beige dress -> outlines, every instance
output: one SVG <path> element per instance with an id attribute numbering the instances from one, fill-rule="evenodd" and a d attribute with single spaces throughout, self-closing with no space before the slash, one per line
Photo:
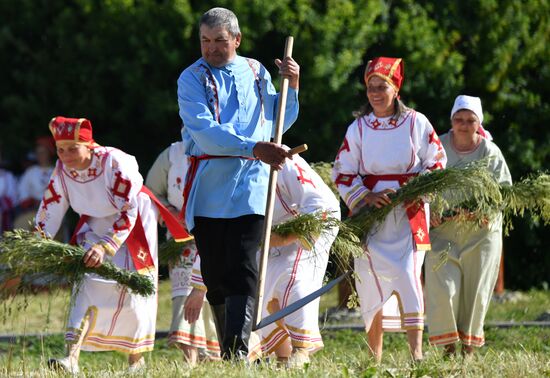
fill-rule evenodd
<path id="1" fill-rule="evenodd" d="M 431 231 L 432 251 L 427 253 L 425 263 L 427 319 L 430 343 L 437 345 L 453 344 L 460 339 L 464 345 L 481 346 L 485 343 L 483 325 L 497 278 L 502 249 L 502 216 L 498 218 L 486 227 L 478 228 L 471 225 L 458 224 L 453 221 L 446 222 Z M 496 145 L 484 138 L 475 150 L 464 154 L 457 152 L 451 144 L 452 131 L 440 137 L 447 154 L 449 167 L 461 167 L 468 163 L 488 157 L 492 157 L 490 169 L 500 184 L 511 184 L 511 176 L 501 151 Z M 446 258 L 446 263 L 441 264 Z"/>

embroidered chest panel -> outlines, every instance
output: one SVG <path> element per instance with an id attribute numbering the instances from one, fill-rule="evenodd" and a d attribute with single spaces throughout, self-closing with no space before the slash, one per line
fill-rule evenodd
<path id="1" fill-rule="evenodd" d="M 385 119 L 376 117 L 373 113 L 371 113 L 363 118 L 364 124 L 371 129 L 376 130 L 390 130 L 398 128 L 404 124 L 410 117 L 412 112 L 407 112 L 406 114 L 398 119 L 393 117 L 388 119 L 388 118 Z"/>
<path id="2" fill-rule="evenodd" d="M 92 151 L 93 155 L 91 165 L 87 169 L 81 170 L 71 169 L 62 165 L 63 174 L 71 180 L 76 182 L 83 183 L 89 182 L 94 180 L 101 176 L 104 173 L 106 157 L 108 156 L 109 151 L 104 148 L 97 148 Z"/>

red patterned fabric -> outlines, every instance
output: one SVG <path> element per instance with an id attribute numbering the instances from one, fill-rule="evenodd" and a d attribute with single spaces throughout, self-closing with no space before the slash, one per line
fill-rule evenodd
<path id="1" fill-rule="evenodd" d="M 336 185 L 343 185 L 348 187 L 350 186 L 357 175 L 353 174 L 339 174 L 336 179 L 335 182 Z"/>
<path id="2" fill-rule="evenodd" d="M 401 58 L 377 57 L 368 62 L 365 71 L 364 76 L 365 86 L 372 76 L 377 76 L 388 82 L 398 92 L 404 79 L 404 64 Z"/>
<path id="3" fill-rule="evenodd" d="M 307 178 L 304 176 L 305 170 L 296 163 L 294 163 L 299 172 L 299 175 L 297 176 L 297 180 L 303 185 L 307 183 L 312 185 L 315 189 L 315 185 L 312 180 L 313 179 Z"/>
<path id="4" fill-rule="evenodd" d="M 91 122 L 84 118 L 68 118 L 60 116 L 56 116 L 50 121 L 49 126 L 51 132 L 56 142 L 61 142 L 65 141 L 79 143 L 84 143 L 92 145 L 95 145 L 95 141 L 93 140 L 93 136 Z"/>
<path id="5" fill-rule="evenodd" d="M 61 198 L 61 194 L 60 196 L 56 191 L 53 185 L 53 180 L 50 180 L 50 182 L 48 185 L 43 198 L 43 205 L 47 210 L 47 206 L 51 203 L 54 202 L 59 203 Z"/>
<path id="6" fill-rule="evenodd" d="M 344 138 L 344 140 L 340 148 L 337 153 L 336 160 L 338 160 L 341 152 L 346 151 L 350 152 L 350 149 L 349 144 L 346 138 Z"/>
<path id="7" fill-rule="evenodd" d="M 436 133 L 434 129 L 430 134 L 429 137 L 429 143 L 434 143 L 438 146 L 438 150 L 441 150 L 442 148 L 441 141 L 437 134 Z"/>
<path id="8" fill-rule="evenodd" d="M 113 225 L 114 230 L 118 232 L 119 231 L 130 229 L 131 225 L 131 223 L 127 214 L 127 212 L 123 211 L 120 217 Z"/>
<path id="9" fill-rule="evenodd" d="M 436 163 L 430 167 L 427 168 L 428 170 L 433 171 L 439 169 L 444 169 L 443 165 L 439 162 Z"/>
<path id="10" fill-rule="evenodd" d="M 140 214 L 138 213 L 135 225 L 131 232 L 130 236 L 126 239 L 126 243 L 130 252 L 134 266 L 139 273 L 145 273 L 155 268 L 154 261 L 150 252 L 145 233 L 141 219 Z"/>
<path id="11" fill-rule="evenodd" d="M 114 196 L 118 196 L 123 198 L 128 201 L 129 197 L 128 196 L 131 189 L 131 181 L 127 179 L 122 178 L 121 173 L 122 172 L 116 172 L 115 174 L 116 178 L 113 189 L 112 190 Z"/>
<path id="12" fill-rule="evenodd" d="M 431 245 L 429 235 L 429 230 L 426 218 L 424 203 L 421 201 L 408 207 L 406 211 L 413 239 L 415 242 L 417 250 L 431 250 Z M 415 173 L 411 173 L 409 174 L 375 175 L 368 175 L 363 178 L 364 185 L 370 190 L 372 190 L 378 181 L 398 181 L 401 186 L 413 177 L 419 175 Z"/>

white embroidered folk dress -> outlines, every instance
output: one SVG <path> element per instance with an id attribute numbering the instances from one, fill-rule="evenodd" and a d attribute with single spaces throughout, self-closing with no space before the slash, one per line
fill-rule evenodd
<path id="1" fill-rule="evenodd" d="M 205 297 L 199 318 L 191 324 L 184 319 L 184 302 L 192 290 L 191 281 L 192 269 L 198 253 L 196 245 L 193 241 L 186 244 L 179 257 L 178 261 L 171 265 L 169 273 L 172 291 L 172 320 L 169 333 L 169 345 L 177 343 L 183 344 L 198 348 L 200 354 L 206 356 L 210 359 L 219 359 L 220 349 L 216 333 L 215 325 L 210 307 Z M 160 201 L 181 211 L 183 204 L 183 192 L 185 181 L 185 177 L 189 167 L 189 160 L 185 153 L 185 147 L 183 142 L 174 142 L 156 160 L 148 174 L 146 181 L 147 185 Z M 200 278 L 200 265 L 197 274 Z M 205 287 L 199 288 L 206 291 Z"/>
<path id="2" fill-rule="evenodd" d="M 189 166 L 189 162 L 185 152 L 185 147 L 182 141 L 172 144 L 169 148 L 169 166 L 167 178 L 167 190 L 166 195 L 168 203 L 180 211 L 183 206 L 183 192 L 185 176 Z M 170 268 L 170 276 L 172 287 L 172 298 L 179 296 L 188 296 L 191 290 L 190 279 L 193 263 L 196 257 L 196 246 L 192 241 L 188 253 L 182 253 L 179 263 Z"/>
<path id="3" fill-rule="evenodd" d="M 443 168 L 446 162 L 446 156 L 438 137 L 428 119 L 422 114 L 413 110 L 408 110 L 397 119 L 375 117 L 373 113 L 356 119 L 348 128 L 345 138 L 336 158 L 333 170 L 333 178 L 340 194 L 351 211 L 356 211 L 369 191 L 362 181 L 368 175 L 397 175 L 420 174 L 431 170 Z M 400 205 L 390 212 L 383 223 L 377 226 L 368 239 L 364 257 L 355 259 L 355 270 L 358 275 L 356 287 L 359 298 L 361 312 L 368 331 L 375 315 L 392 295 L 396 296 L 399 304 L 401 324 L 404 329 L 423 329 L 424 306 L 420 276 L 425 252 L 418 249 L 412 235 L 411 227 L 404 207 Z M 398 179 L 392 180 L 379 180 L 372 189 L 375 193 L 388 188 L 398 189 L 400 185 Z M 425 205 L 426 214 L 429 214 L 428 204 Z M 423 239 L 425 235 L 416 234 Z"/>
<path id="4" fill-rule="evenodd" d="M 39 226 L 49 235 L 55 235 L 69 206 L 80 215 L 88 215 L 89 219 L 77 233 L 77 243 L 87 249 L 96 244 L 101 244 L 106 249 L 105 260 L 110 261 L 120 268 L 132 271 L 136 270 L 125 241 L 136 224 L 139 215 L 151 256 L 155 266 L 146 270 L 152 280 L 157 284 L 157 209 L 146 194 L 140 192 L 143 182 L 135 158 L 117 149 L 109 147 L 98 147 L 93 150 L 91 165 L 85 170 L 69 169 L 58 161 L 42 200 L 36 219 Z M 89 319 L 89 328 L 81 350 L 92 351 L 115 350 L 131 354 L 139 353 L 152 350 L 154 344 L 157 303 L 156 295 L 145 297 L 132 293 L 115 282 L 104 279 L 94 274 L 86 274 L 82 284 L 74 290 L 65 338 L 70 343 L 78 340 L 82 331 L 84 320 Z M 144 258 L 139 253 L 136 258 Z"/>
<path id="5" fill-rule="evenodd" d="M 301 299 L 321 287 L 328 262 L 330 248 L 339 229 L 335 228 L 320 235 L 317 239 L 312 250 L 306 250 L 299 241 L 283 247 L 274 247 L 270 249 L 266 274 L 264 300 L 262 314 L 263 318 Z M 339 201 L 319 176 L 300 156 L 296 155 L 292 160 L 288 160 L 278 175 L 275 204 L 273 216 L 273 224 L 280 224 L 290 220 L 298 215 L 323 212 L 328 216 L 340 219 Z M 319 297 L 317 299 L 279 321 L 265 327 L 258 331 L 261 341 L 261 352 L 265 355 L 271 354 L 282 343 L 289 338 L 293 347 L 305 348 L 312 353 L 322 348 L 323 344 L 318 325 L 319 307 Z M 251 348 L 251 355 L 258 354 L 260 345 L 256 345 Z"/>

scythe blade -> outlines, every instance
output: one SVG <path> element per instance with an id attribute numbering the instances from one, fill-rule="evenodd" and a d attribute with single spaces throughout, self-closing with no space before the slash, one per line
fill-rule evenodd
<path id="1" fill-rule="evenodd" d="M 337 278 L 331 281 L 326 285 L 315 291 L 303 298 L 268 316 L 262 319 L 257 325 L 253 326 L 252 330 L 255 331 L 264 327 L 294 312 L 332 289 L 336 285 L 351 274 L 352 270 L 349 270 Z"/>

